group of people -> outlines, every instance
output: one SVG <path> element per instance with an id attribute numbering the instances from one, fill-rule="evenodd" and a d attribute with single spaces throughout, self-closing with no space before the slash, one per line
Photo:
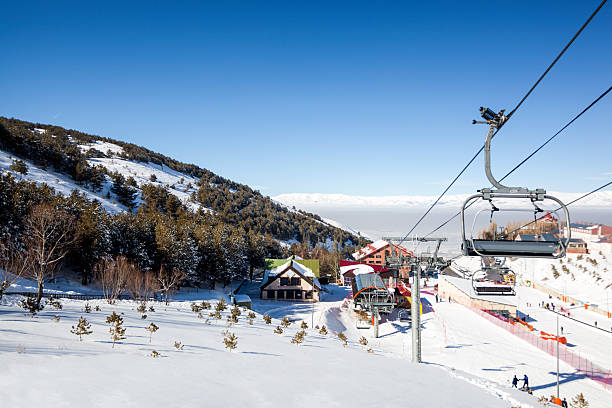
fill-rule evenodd
<path id="1" fill-rule="evenodd" d="M 512 387 L 517 388 L 519 388 L 517 386 L 519 381 L 523 381 L 523 385 L 521 388 L 522 391 L 526 391 L 530 393 L 531 393 L 531 389 L 529 387 L 528 376 L 525 374 L 522 380 L 519 380 L 515 374 L 514 377 L 512 381 Z"/>

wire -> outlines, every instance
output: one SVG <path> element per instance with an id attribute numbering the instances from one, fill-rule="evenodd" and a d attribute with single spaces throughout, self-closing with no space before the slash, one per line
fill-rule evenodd
<path id="1" fill-rule="evenodd" d="M 604 0 L 576 33 L 545 71 L 538 79 L 512 111 L 507 115 L 507 119 L 503 124 L 507 123 L 510 118 L 518 109 L 538 85 L 581 33 L 595 16 L 607 1 L 608 0 Z M 452 186 L 471 164 L 482 151 L 484 148 L 484 144 L 468 163 L 453 180 L 437 199 L 434 202 L 417 222 L 403 238 L 399 243 L 400 246 L 405 240 L 416 228 Z M 498 133 L 501 128 L 501 124 L 496 130 L 492 136 L 492 139 Z"/>
<path id="2" fill-rule="evenodd" d="M 597 8 L 581 27 L 558 55 L 555 59 L 546 70 L 539 78 L 521 100 L 518 104 L 507 116 L 509 118 L 513 115 L 537 86 L 571 45 L 584 29 L 601 9 L 608 0 L 603 0 Z"/>
<path id="3" fill-rule="evenodd" d="M 574 117 L 541 145 L 526 157 L 518 164 L 501 178 L 500 182 L 504 180 L 531 158 L 551 141 L 559 135 L 585 113 L 608 94 L 612 89 L 612 85 L 598 97 L 578 114 Z M 460 215 L 460 211 L 446 221 L 426 235 L 424 236 L 426 237 L 432 234 L 440 229 L 446 225 L 458 216 Z M 472 202 L 465 208 L 467 209 L 476 202 Z"/>
<path id="4" fill-rule="evenodd" d="M 589 192 L 570 202 L 566 204 L 566 207 L 571 205 L 600 190 L 601 190 L 606 187 L 612 185 L 612 181 L 609 181 L 609 182 Z M 504 234 L 501 238 L 504 238 L 520 230 L 521 229 L 534 223 L 545 217 L 546 216 L 543 216 L 534 220 L 515 229 L 514 230 Z M 555 212 L 561 209 L 562 207 L 561 206 L 556 209 L 551 212 Z"/>

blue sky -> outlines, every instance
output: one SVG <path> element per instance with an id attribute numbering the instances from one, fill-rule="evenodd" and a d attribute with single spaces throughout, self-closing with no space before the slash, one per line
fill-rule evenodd
<path id="1" fill-rule="evenodd" d="M 3 48 L 0 70 L 0 115 L 36 122 L 50 123 L 138 144 L 186 162 L 192 162 L 231 179 L 260 189 L 266 195 L 295 192 L 343 193 L 360 195 L 439 194 L 484 141 L 486 128 L 471 125 L 480 105 L 511 109 L 600 2 L 584 1 L 450 2 L 340 2 L 234 1 L 212 2 L 74 3 L 4 4 L 0 38 Z M 502 175 L 611 85 L 612 5 L 606 6 L 502 131 L 493 145 L 494 174 Z M 559 191 L 587 191 L 612 178 L 611 95 L 512 176 L 507 183 Z M 487 185 L 480 158 L 450 192 L 465 193 Z"/>

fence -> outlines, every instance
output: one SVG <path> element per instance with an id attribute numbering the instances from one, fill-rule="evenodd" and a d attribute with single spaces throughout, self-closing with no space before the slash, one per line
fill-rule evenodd
<path id="1" fill-rule="evenodd" d="M 535 346 L 541 350 L 553 356 L 557 357 L 557 342 L 541 338 L 538 331 L 531 331 L 526 327 L 513 324 L 512 321 L 483 310 L 471 308 L 471 310 L 499 327 L 500 327 Z M 602 385 L 607 390 L 612 391 L 612 373 L 609 369 L 605 369 L 593 363 L 579 354 L 568 349 L 565 345 L 559 344 L 559 359 L 563 361 L 575 369 L 580 373 Z"/>
<path id="2" fill-rule="evenodd" d="M 61 298 L 65 299 L 86 300 L 101 299 L 105 299 L 105 295 L 93 294 L 76 294 L 54 293 L 43 293 L 42 296 L 44 298 Z M 29 297 L 36 297 L 38 292 L 5 292 L 4 295 L 19 295 Z M 133 298 L 128 295 L 121 295 L 116 298 L 119 300 L 127 300 Z"/>

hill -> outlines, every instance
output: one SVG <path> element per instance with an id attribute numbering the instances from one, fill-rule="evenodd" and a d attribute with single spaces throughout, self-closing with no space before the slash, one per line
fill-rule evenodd
<path id="1" fill-rule="evenodd" d="M 239 184 L 192 164 L 186 164 L 139 146 L 56 126 L 0 117 L 0 160 L 4 209 L 0 215 L 1 241 L 14 241 L 18 247 L 24 230 L 23 221 L 33 207 L 42 203 L 52 203 L 59 210 L 66 211 L 75 218 L 75 232 L 79 240 L 66 259 L 70 265 L 82 272 L 84 284 L 91 278 L 94 266 L 104 256 L 125 255 L 145 270 L 155 270 L 164 265 L 184 270 L 192 284 L 229 280 L 246 276 L 262 265 L 264 258 L 286 255 L 291 244 L 350 252 L 360 238 L 348 231 L 335 227 L 314 214 L 286 207 L 243 184 Z"/>

